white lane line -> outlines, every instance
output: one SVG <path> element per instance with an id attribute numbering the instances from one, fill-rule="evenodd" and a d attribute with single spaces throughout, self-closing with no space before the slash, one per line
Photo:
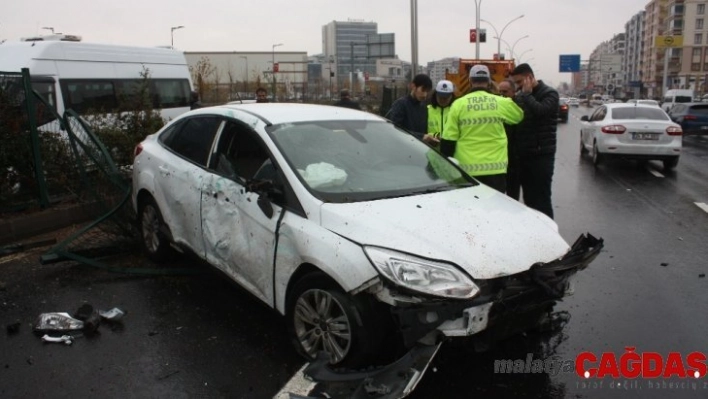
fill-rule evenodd
<path id="1" fill-rule="evenodd" d="M 704 211 L 704 212 L 708 213 L 708 205 L 704 203 L 700 202 L 695 202 L 694 204 Z"/>
<path id="2" fill-rule="evenodd" d="M 309 364 L 309 363 L 304 364 L 288 382 L 272 399 L 290 399 L 290 393 L 302 396 L 308 396 L 311 391 L 316 387 L 316 383 L 305 378 L 303 371 Z"/>
<path id="3" fill-rule="evenodd" d="M 652 166 L 647 165 L 647 170 L 653 175 L 659 178 L 664 178 L 665 176 L 651 167 Z"/>

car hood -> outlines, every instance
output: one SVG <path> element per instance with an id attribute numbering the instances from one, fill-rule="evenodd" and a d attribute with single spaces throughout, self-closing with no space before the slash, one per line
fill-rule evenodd
<path id="1" fill-rule="evenodd" d="M 321 225 L 328 230 L 364 245 L 383 247 L 427 258 L 451 262 L 461 267 L 475 279 L 488 279 L 514 274 L 528 270 L 535 263 L 552 261 L 564 255 L 570 248 L 558 232 L 557 225 L 548 217 L 486 186 L 479 186 L 436 193 L 364 202 L 341 204 L 324 203 L 321 207 Z"/>

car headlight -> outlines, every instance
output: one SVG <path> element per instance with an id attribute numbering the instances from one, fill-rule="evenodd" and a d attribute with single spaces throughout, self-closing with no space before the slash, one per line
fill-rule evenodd
<path id="1" fill-rule="evenodd" d="M 410 255 L 391 250 L 375 247 L 364 247 L 365 252 L 375 267 L 382 275 L 395 284 L 421 293 L 448 298 L 470 298 L 476 295 L 480 290 L 470 277 L 452 265 L 420 258 Z"/>

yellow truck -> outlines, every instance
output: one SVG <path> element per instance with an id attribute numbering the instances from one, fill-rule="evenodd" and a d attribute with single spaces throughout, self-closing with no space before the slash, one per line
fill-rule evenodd
<path id="1" fill-rule="evenodd" d="M 507 78 L 515 66 L 514 60 L 490 60 L 468 59 L 460 59 L 457 73 L 446 72 L 446 79 L 452 81 L 456 87 L 456 91 L 455 95 L 458 97 L 467 93 L 470 87 L 469 80 L 469 71 L 472 66 L 480 64 L 487 66 L 489 68 L 492 79 L 496 84 Z"/>

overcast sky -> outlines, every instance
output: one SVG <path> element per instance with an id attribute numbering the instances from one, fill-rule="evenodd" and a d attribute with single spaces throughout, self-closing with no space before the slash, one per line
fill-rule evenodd
<path id="1" fill-rule="evenodd" d="M 290 51 L 305 51 L 310 55 L 322 52 L 322 26 L 334 20 L 343 21 L 353 19 L 377 22 L 379 33 L 396 33 L 396 48 L 399 58 L 409 61 L 411 55 L 410 0 L 126 0 L 115 1 L 97 0 L 66 0 L 60 1 L 36 0 L 8 1 L 3 2 L 0 18 L 0 40 L 50 33 L 41 27 L 53 27 L 56 32 L 81 35 L 86 42 L 149 46 L 170 45 L 171 27 L 182 25 L 186 28 L 174 31 L 174 47 L 187 51 L 271 51 L 273 44 L 284 43 L 275 50 Z M 522 59 L 529 59 L 538 77 L 556 84 L 570 80 L 570 75 L 558 73 L 559 54 L 579 54 L 585 60 L 597 44 L 624 30 L 624 24 L 647 4 L 647 0 L 481 0 L 481 18 L 490 21 L 499 31 L 511 20 L 523 14 L 523 18 L 509 24 L 501 37 L 511 45 L 526 34 L 531 37 L 517 41 L 514 52 L 519 55 L 527 50 Z M 474 26 L 476 13 L 474 0 L 418 0 L 419 63 L 423 65 L 430 61 L 451 56 L 474 58 L 475 48 L 469 41 L 468 30 Z M 481 58 L 491 58 L 497 47 L 494 31 L 487 23 L 480 26 L 487 29 L 488 42 L 481 45 Z"/>

